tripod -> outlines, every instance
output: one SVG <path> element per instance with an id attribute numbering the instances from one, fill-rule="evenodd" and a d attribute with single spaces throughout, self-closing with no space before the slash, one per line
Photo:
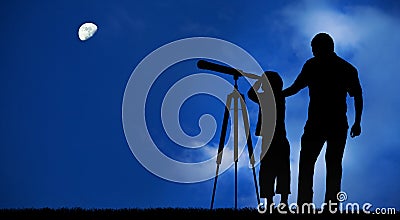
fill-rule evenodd
<path id="1" fill-rule="evenodd" d="M 210 209 L 213 209 L 214 201 L 215 194 L 219 171 L 219 167 L 221 163 L 222 159 L 223 148 L 224 148 L 230 108 L 233 100 L 234 106 L 234 117 L 233 121 L 234 125 L 234 153 L 235 175 L 235 209 L 237 209 L 237 176 L 238 154 L 238 125 L 239 99 L 240 102 L 247 141 L 247 145 L 250 163 L 251 163 L 255 186 L 257 199 L 257 204 L 260 204 L 260 201 L 256 176 L 255 169 L 255 162 L 253 152 L 252 141 L 250 133 L 248 117 L 247 110 L 244 99 L 244 95 L 239 92 L 237 83 L 238 75 L 234 76 L 235 83 L 233 92 L 227 96 L 226 107 L 224 113 L 223 121 L 220 139 L 217 158 L 216 162 L 217 164 L 213 190 L 212 195 L 211 205 Z"/>

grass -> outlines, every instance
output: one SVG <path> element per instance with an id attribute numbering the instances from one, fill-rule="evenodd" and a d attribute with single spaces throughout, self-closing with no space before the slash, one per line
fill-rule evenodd
<path id="1" fill-rule="evenodd" d="M 276 213 L 270 214 L 266 213 L 262 214 L 255 209 L 246 208 L 238 209 L 220 208 L 211 210 L 207 209 L 191 208 L 162 208 L 140 209 L 93 209 L 71 208 L 49 209 L 51 208 L 31 209 L 0 209 L 0 219 L 71 219 L 135 219 L 164 218 L 171 218 L 175 219 L 180 218 L 189 219 L 193 218 L 200 219 L 209 219 L 236 218 L 249 220 L 250 219 L 265 219 L 270 217 L 279 218 L 303 218 L 305 215 L 297 214 L 282 214 Z M 378 215 L 370 214 L 334 214 L 341 218 L 346 217 L 354 218 L 355 217 L 361 217 L 365 218 L 378 216 Z M 307 214 L 307 219 L 312 218 L 319 219 L 327 214 Z M 381 218 L 385 216 L 379 214 L 379 218 Z M 384 217 L 389 217 L 388 214 Z M 399 212 L 395 214 L 398 216 Z"/>

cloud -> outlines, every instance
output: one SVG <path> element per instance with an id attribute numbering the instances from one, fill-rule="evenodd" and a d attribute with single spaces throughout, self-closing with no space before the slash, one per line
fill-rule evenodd
<path id="1" fill-rule="evenodd" d="M 243 122 L 242 116 L 239 112 L 238 129 L 239 134 L 238 139 L 239 152 L 238 167 L 240 169 L 246 169 L 251 168 L 250 162 L 249 159 L 247 141 L 245 133 L 244 123 Z M 259 137 L 254 138 L 254 136 L 252 136 L 252 142 L 253 146 L 252 147 L 254 152 L 255 166 L 256 166 L 260 163 L 261 145 L 262 139 Z M 229 137 L 229 138 L 226 144 L 226 150 L 223 154 L 230 155 L 230 159 L 228 159 L 228 162 L 233 162 L 233 150 L 234 142 L 233 144 L 234 139 L 233 126 L 231 126 Z M 249 117 L 254 118 L 258 115 L 249 115 Z M 251 128 L 250 133 L 255 132 Z"/>
<path id="2" fill-rule="evenodd" d="M 394 139 L 398 144 L 397 137 L 397 132 L 391 132 L 387 133 L 387 130 L 398 130 L 399 128 L 395 119 L 400 117 L 396 114 L 400 109 L 400 101 L 395 94 L 399 94 L 400 88 L 397 84 L 400 80 L 400 75 L 397 73 L 400 68 L 400 63 L 397 61 L 399 53 L 400 43 L 400 19 L 385 13 L 379 9 L 368 6 L 348 6 L 343 10 L 333 5 L 330 6 L 326 4 L 312 5 L 309 1 L 305 1 L 298 4 L 290 6 L 283 10 L 283 16 L 287 25 L 293 28 L 296 34 L 292 37 L 293 42 L 301 42 L 305 39 L 311 39 L 317 32 L 327 32 L 331 34 L 335 40 L 336 51 L 347 60 L 352 63 L 358 68 L 360 80 L 363 87 L 365 101 L 363 123 L 366 132 L 371 132 L 371 129 L 379 125 L 391 128 L 375 130 L 374 136 L 378 137 L 379 141 L 389 141 L 391 144 Z M 354 112 L 351 99 L 349 102 L 349 120 L 351 123 Z M 301 47 L 305 48 L 309 48 L 309 43 Z M 389 137 L 382 140 L 383 136 L 388 137 Z M 373 138 L 372 134 L 369 138 Z"/>
<path id="3" fill-rule="evenodd" d="M 386 200 L 391 200 L 398 203 L 393 205 L 400 206 L 399 201 L 392 200 L 393 188 L 398 188 L 395 183 L 400 177 L 398 170 L 398 163 L 386 155 L 399 155 L 398 148 L 400 141 L 397 136 L 400 131 L 398 123 L 400 108 L 400 100 L 397 95 L 400 91 L 398 84 L 400 77 L 398 73 L 400 66 L 398 61 L 400 45 L 400 17 L 387 13 L 378 7 L 367 5 L 349 5 L 342 7 L 323 1 L 316 3 L 312 1 L 301 1 L 282 9 L 282 26 L 292 30 L 294 34 L 289 37 L 291 49 L 295 51 L 299 59 L 307 60 L 310 55 L 310 41 L 315 34 L 321 32 L 328 32 L 334 39 L 336 52 L 358 68 L 360 80 L 363 87 L 364 101 L 364 107 L 362 124 L 363 132 L 361 136 L 355 139 L 349 138 L 343 163 L 344 169 L 343 186 L 351 191 L 349 196 L 360 200 L 369 198 L 382 203 Z M 288 112 L 306 112 L 306 107 L 293 104 L 300 102 L 293 99 L 288 101 Z M 350 126 L 354 119 L 353 102 L 349 99 L 348 117 Z M 319 187 L 322 182 L 317 185 L 316 195 L 324 195 L 324 187 Z M 287 120 L 287 125 L 289 133 L 295 130 L 292 122 Z M 372 177 L 377 181 L 371 181 L 371 170 L 376 171 L 378 176 Z M 321 167 L 317 166 L 316 175 L 323 171 Z M 390 164 L 390 166 L 381 166 L 381 163 Z M 301 128 L 296 128 L 296 132 L 301 132 Z M 380 172 L 375 169 L 380 166 Z M 318 177 L 323 179 L 323 175 Z M 383 185 L 387 187 L 378 187 Z"/>
<path id="4" fill-rule="evenodd" d="M 173 157 L 179 160 L 190 161 L 201 161 L 210 160 L 215 161 L 218 154 L 218 143 L 208 143 L 208 144 L 200 148 L 194 153 L 188 153 L 182 154 L 176 151 Z M 220 166 L 221 170 L 219 174 L 224 173 L 222 171 L 233 172 L 234 160 L 234 136 L 233 127 L 232 123 L 230 128 L 227 132 L 226 142 L 224 146 L 222 157 L 222 162 Z M 238 170 L 249 170 L 250 166 L 245 132 L 243 121 L 239 113 L 238 128 L 238 151 L 239 155 L 238 164 Z M 256 162 L 256 166 L 259 161 L 261 139 L 253 139 L 253 146 Z M 203 167 L 202 171 L 206 174 L 212 170 L 214 173 L 216 168 L 216 162 L 210 163 Z M 184 175 L 199 175 L 199 173 L 185 173 Z M 227 168 L 225 171 L 223 168 Z M 194 143 L 195 145 L 198 143 Z"/>

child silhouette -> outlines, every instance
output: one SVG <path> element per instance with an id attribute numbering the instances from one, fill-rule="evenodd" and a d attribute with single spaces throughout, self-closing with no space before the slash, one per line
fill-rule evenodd
<path id="1" fill-rule="evenodd" d="M 262 137 L 262 151 L 261 155 L 265 156 L 261 158 L 259 174 L 260 196 L 262 198 L 266 198 L 267 203 L 265 207 L 269 209 L 273 201 L 275 194 L 281 194 L 280 203 L 286 205 L 281 208 L 288 208 L 288 197 L 290 193 L 290 146 L 286 136 L 285 119 L 285 98 L 282 93 L 283 85 L 282 79 L 277 72 L 269 71 L 265 71 L 262 77 L 260 77 L 248 91 L 248 97 L 259 105 L 258 121 L 255 134 Z M 267 80 L 268 80 L 273 91 L 276 105 L 276 124 L 273 138 L 269 147 L 267 145 L 267 136 L 262 133 L 262 121 L 265 123 L 273 123 L 263 120 L 262 120 L 263 114 L 266 115 L 265 110 L 266 111 L 273 106 L 266 106 L 267 93 L 264 91 L 268 88 L 268 84 Z M 257 92 L 261 88 L 264 92 Z M 276 180 L 276 190 L 274 189 L 275 185 Z"/>

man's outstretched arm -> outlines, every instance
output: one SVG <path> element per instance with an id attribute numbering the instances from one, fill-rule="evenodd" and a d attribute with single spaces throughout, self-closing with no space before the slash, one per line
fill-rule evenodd
<path id="1" fill-rule="evenodd" d="M 282 91 L 282 93 L 284 97 L 288 97 L 293 95 L 297 93 L 302 89 L 305 87 L 298 86 L 295 82 L 294 84 L 287 88 Z"/>
<path id="2" fill-rule="evenodd" d="M 361 133 L 361 119 L 363 108 L 363 98 L 361 93 L 354 96 L 355 117 L 355 120 L 353 125 L 351 129 L 350 136 L 354 138 L 355 137 L 360 135 Z"/>
<path id="3" fill-rule="evenodd" d="M 299 75 L 292 85 L 282 91 L 282 93 L 284 97 L 288 97 L 293 95 L 299 92 L 299 91 L 307 86 L 307 84 L 303 73 L 300 73 Z"/>
<path id="4" fill-rule="evenodd" d="M 301 90 L 306 87 L 308 83 L 307 74 L 309 70 L 307 63 L 303 66 L 302 70 L 295 80 L 292 85 L 282 91 L 282 93 L 284 97 L 288 97 L 293 95 L 297 93 Z"/>

